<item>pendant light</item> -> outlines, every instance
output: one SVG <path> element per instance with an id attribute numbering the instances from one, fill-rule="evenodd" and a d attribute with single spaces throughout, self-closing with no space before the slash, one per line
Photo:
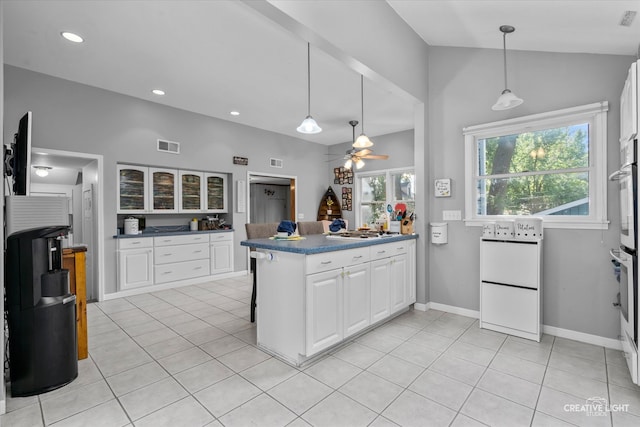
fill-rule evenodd
<path id="1" fill-rule="evenodd" d="M 310 50 L 310 43 L 308 43 L 308 113 L 306 117 L 301 124 L 297 129 L 298 132 L 305 134 L 316 134 L 321 132 L 322 130 L 315 121 L 312 117 L 310 113 Z"/>
<path id="2" fill-rule="evenodd" d="M 364 130 L 364 115 L 363 80 L 363 75 L 361 75 L 361 118 L 362 132 L 360 136 L 356 139 L 352 145 L 355 148 L 361 149 L 366 148 L 373 146 L 373 142 L 365 135 Z M 363 163 L 360 167 L 364 166 L 364 161 Z"/>
<path id="3" fill-rule="evenodd" d="M 505 88 L 495 104 L 492 106 L 492 110 L 497 111 L 510 109 L 518 106 L 522 104 L 523 100 L 512 93 L 507 84 L 507 71 L 506 48 L 506 35 L 515 31 L 515 27 L 508 25 L 502 25 L 499 29 L 503 34 L 503 48 L 504 70 L 504 76 Z"/>
<path id="4" fill-rule="evenodd" d="M 345 161 L 344 168 L 350 170 L 355 163 L 356 169 L 361 169 L 364 165 L 364 161 L 360 158 L 351 154 L 356 150 L 352 150 L 349 152 L 348 150 L 347 154 L 350 154 L 349 158 Z M 352 127 L 352 141 L 356 140 L 355 139 L 355 128 L 358 124 L 358 121 L 354 120 L 348 122 Z"/>

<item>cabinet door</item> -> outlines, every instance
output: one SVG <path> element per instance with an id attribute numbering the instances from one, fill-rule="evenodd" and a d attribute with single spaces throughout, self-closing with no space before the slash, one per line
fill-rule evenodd
<path id="1" fill-rule="evenodd" d="M 118 268 L 119 290 L 125 290 L 154 284 L 153 283 L 153 248 L 144 248 L 140 249 L 119 251 L 118 256 Z"/>
<path id="2" fill-rule="evenodd" d="M 204 208 L 206 212 L 215 213 L 225 213 L 228 211 L 227 200 L 227 175 L 224 174 L 204 173 L 205 193 L 206 195 L 204 200 L 205 206 Z"/>
<path id="3" fill-rule="evenodd" d="M 480 272 L 482 281 L 519 286 L 537 289 L 539 284 L 540 266 L 539 267 L 540 253 L 540 245 L 535 242 L 514 241 L 509 242 L 486 240 L 481 240 L 480 263 Z"/>
<path id="4" fill-rule="evenodd" d="M 138 166 L 122 165 L 118 164 L 117 167 L 119 183 L 118 188 L 117 213 L 142 213 L 147 212 L 148 208 L 147 183 L 148 177 L 148 168 Z"/>
<path id="5" fill-rule="evenodd" d="M 211 244 L 210 249 L 211 275 L 216 274 L 233 271 L 233 246 L 231 241 L 225 241 Z"/>
<path id="6" fill-rule="evenodd" d="M 331 271 L 308 275 L 306 281 L 306 356 L 310 356 L 341 341 L 343 337 L 342 319 L 343 307 L 342 276 L 342 268 Z"/>
<path id="7" fill-rule="evenodd" d="M 637 116 L 637 67 L 636 63 L 633 63 L 630 68 L 621 96 L 620 103 L 620 141 L 631 141 L 637 134 L 638 119 Z"/>
<path id="8" fill-rule="evenodd" d="M 150 209 L 152 212 L 163 213 L 174 213 L 178 212 L 178 170 L 153 168 L 149 168 L 149 181 Z"/>
<path id="9" fill-rule="evenodd" d="M 390 283 L 391 313 L 394 313 L 404 308 L 407 304 L 407 294 L 406 296 L 408 277 L 408 266 L 406 254 L 395 256 L 390 259 Z"/>
<path id="10" fill-rule="evenodd" d="M 344 270 L 343 284 L 344 300 L 344 338 L 352 335 L 370 325 L 370 267 L 368 263 L 345 267 Z"/>
<path id="11" fill-rule="evenodd" d="M 202 212 L 203 206 L 203 173 L 201 172 L 184 171 L 180 170 L 179 173 L 179 211 L 185 213 L 198 213 Z"/>
<path id="12" fill-rule="evenodd" d="M 371 324 L 386 318 L 390 315 L 390 267 L 389 259 L 385 258 L 371 262 Z"/>
<path id="13" fill-rule="evenodd" d="M 538 291 L 530 289 L 487 283 L 482 282 L 481 285 L 481 319 L 481 323 L 488 323 L 518 330 L 538 335 L 540 322 L 539 315 L 539 310 Z"/>

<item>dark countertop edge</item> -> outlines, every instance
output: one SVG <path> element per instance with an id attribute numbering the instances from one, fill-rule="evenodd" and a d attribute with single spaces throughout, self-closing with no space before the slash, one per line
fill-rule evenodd
<path id="1" fill-rule="evenodd" d="M 407 240 L 418 239 L 419 234 L 413 234 L 409 235 L 401 235 L 377 239 L 362 239 L 361 241 L 339 240 L 340 239 L 330 240 L 333 244 L 313 247 L 308 247 L 290 246 L 293 244 L 306 241 L 305 240 L 291 241 L 281 240 L 259 239 L 245 240 L 240 242 L 241 246 L 285 252 L 303 254 L 308 255 L 357 248 Z"/>
<path id="2" fill-rule="evenodd" d="M 161 232 L 151 232 L 134 235 L 130 235 L 122 234 L 113 236 L 114 239 L 140 238 L 148 237 L 180 235 L 205 234 L 233 232 L 236 230 L 232 229 L 226 229 L 224 230 L 208 230 L 188 231 L 190 230 L 183 231 Z"/>

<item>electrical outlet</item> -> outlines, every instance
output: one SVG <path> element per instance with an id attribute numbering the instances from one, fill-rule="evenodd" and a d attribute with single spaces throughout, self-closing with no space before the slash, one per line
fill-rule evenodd
<path id="1" fill-rule="evenodd" d="M 444 210 L 442 211 L 443 221 L 458 221 L 462 220 L 461 211 L 459 210 Z"/>

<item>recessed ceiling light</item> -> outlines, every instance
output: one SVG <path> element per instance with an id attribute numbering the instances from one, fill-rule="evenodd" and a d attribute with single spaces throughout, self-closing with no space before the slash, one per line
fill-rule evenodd
<path id="1" fill-rule="evenodd" d="M 74 33 L 65 31 L 61 33 L 61 36 L 65 38 L 67 40 L 76 43 L 81 43 L 85 40 L 82 37 Z"/>
<path id="2" fill-rule="evenodd" d="M 48 176 L 49 172 L 52 168 L 47 166 L 33 166 L 33 167 L 35 170 L 36 175 L 41 176 L 39 177 L 44 177 Z"/>
<path id="3" fill-rule="evenodd" d="M 230 115 L 235 116 L 239 116 L 240 114 L 240 112 L 236 111 L 232 111 L 231 110 Z"/>
<path id="4" fill-rule="evenodd" d="M 152 93 L 156 95 L 163 96 L 161 95 L 165 95 L 165 92 L 162 90 L 158 89 L 154 89 L 153 91 L 152 89 Z"/>

